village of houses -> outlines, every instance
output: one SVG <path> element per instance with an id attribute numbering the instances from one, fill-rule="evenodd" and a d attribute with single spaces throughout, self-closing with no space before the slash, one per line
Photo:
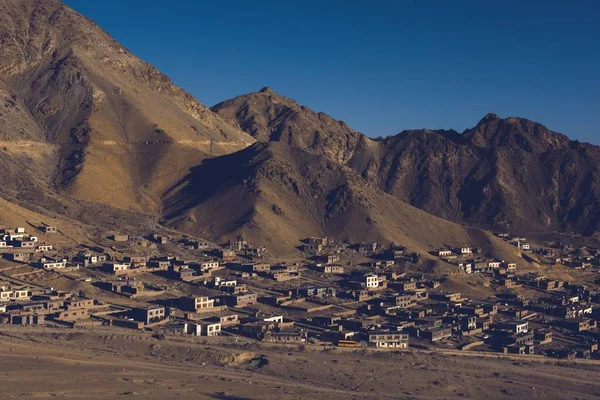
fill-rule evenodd
<path id="1" fill-rule="evenodd" d="M 60 229 L 45 225 L 37 227 L 0 229 L 0 323 L 26 327 L 39 326 L 69 329 L 93 329 L 100 326 L 112 329 L 148 330 L 159 336 L 179 335 L 244 337 L 259 341 L 308 346 L 329 346 L 391 350 L 420 349 L 446 349 L 569 358 L 598 358 L 600 294 L 591 289 L 597 282 L 587 285 L 547 278 L 539 273 L 520 271 L 519 265 L 481 254 L 478 249 L 463 243 L 431 251 L 430 256 L 452 266 L 454 275 L 462 277 L 479 276 L 489 282 L 488 294 L 476 297 L 453 290 L 448 275 L 422 271 L 415 267 L 422 256 L 400 246 L 381 247 L 376 243 L 339 243 L 323 237 L 306 238 L 300 247 L 302 258 L 283 261 L 270 257 L 268 250 L 242 240 L 216 245 L 182 236 L 176 237 L 152 233 L 142 237 L 116 233 L 103 236 L 99 245 L 56 246 L 53 238 L 60 238 Z M 592 277 L 600 271 L 600 250 L 556 243 L 530 244 L 527 239 L 498 234 L 522 252 L 523 258 L 534 257 L 548 264 Z"/>

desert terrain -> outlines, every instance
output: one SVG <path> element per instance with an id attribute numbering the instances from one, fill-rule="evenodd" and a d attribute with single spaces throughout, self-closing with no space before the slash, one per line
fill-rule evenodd
<path id="1" fill-rule="evenodd" d="M 66 398 L 113 399 L 134 397 L 153 399 L 175 398 L 188 399 L 266 399 L 296 399 L 308 397 L 339 399 L 367 399 L 390 398 L 399 399 L 442 398 L 505 399 L 509 398 L 556 399 L 591 399 L 600 396 L 600 383 L 597 379 L 600 363 L 596 361 L 573 362 L 550 360 L 540 357 L 521 358 L 504 356 L 422 351 L 388 352 L 326 348 L 312 345 L 300 346 L 270 346 L 232 337 L 158 340 L 149 333 L 120 332 L 97 327 L 93 329 L 69 331 L 48 328 L 2 329 L 0 339 L 3 397 L 18 399 Z"/>

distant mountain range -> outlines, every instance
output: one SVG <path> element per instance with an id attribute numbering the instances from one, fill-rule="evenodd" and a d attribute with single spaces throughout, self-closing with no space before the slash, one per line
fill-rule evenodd
<path id="1" fill-rule="evenodd" d="M 400 243 L 422 250 L 452 242 L 496 242 L 485 233 L 462 225 L 522 232 L 561 230 L 589 234 L 596 232 L 600 221 L 600 147 L 573 141 L 530 120 L 486 115 L 477 126 L 462 133 L 451 131 L 406 131 L 384 139 L 372 139 L 325 114 L 315 112 L 267 88 L 207 108 L 150 65 L 138 59 L 88 19 L 55 0 L 6 0 L 0 4 L 0 169 L 0 194 L 4 200 L 26 207 L 53 212 L 69 207 L 100 207 L 105 215 L 127 212 L 159 218 L 165 225 L 221 241 L 242 235 L 282 251 L 298 246 L 303 236 L 326 235 L 352 241 L 375 240 Z"/>
<path id="2" fill-rule="evenodd" d="M 600 219 L 600 147 L 570 140 L 564 135 L 550 131 L 541 124 L 520 118 L 501 118 L 493 114 L 486 115 L 475 127 L 464 132 L 433 130 L 410 130 L 382 139 L 372 139 L 321 113 L 317 113 L 265 88 L 259 91 L 217 104 L 213 110 L 228 118 L 236 120 L 243 129 L 258 140 L 283 142 L 327 157 L 352 169 L 371 185 L 395 197 L 435 215 L 453 221 L 520 232 L 564 230 L 590 234 L 598 230 Z"/>

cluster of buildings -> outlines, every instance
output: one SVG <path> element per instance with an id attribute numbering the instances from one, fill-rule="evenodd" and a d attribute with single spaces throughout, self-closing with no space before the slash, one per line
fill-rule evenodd
<path id="1" fill-rule="evenodd" d="M 78 297 L 71 293 L 45 288 L 23 285 L 5 281 L 0 283 L 0 323 L 4 323 L 24 325 L 42 325 L 50 321 L 56 325 L 73 326 L 80 320 L 89 320 L 92 314 L 102 315 L 111 313 L 116 311 L 113 307 L 100 303 L 94 299 Z"/>
<path id="2" fill-rule="evenodd" d="M 8 281 L 0 285 L 0 320 L 5 323 L 80 326 L 97 324 L 134 329 L 151 329 L 166 335 L 216 336 L 226 333 L 270 342 L 384 349 L 405 349 L 415 345 L 421 348 L 435 347 L 514 354 L 541 354 L 564 357 L 597 357 L 600 295 L 585 286 L 519 272 L 515 263 L 501 261 L 482 254 L 477 248 L 468 245 L 435 251 L 431 254 L 456 267 L 460 275 L 480 274 L 489 282 L 492 295 L 485 298 L 469 298 L 447 286 L 447 276 L 416 272 L 414 267 L 422 256 L 395 245 L 384 248 L 375 242 L 340 245 L 323 236 L 304 239 L 301 249 L 304 253 L 303 261 L 286 262 L 271 259 L 265 247 L 253 247 L 245 240 L 237 240 L 218 246 L 185 237 L 177 239 L 160 234 L 142 236 L 110 235 L 108 246 L 112 251 L 96 246 L 71 254 L 44 254 L 16 260 L 12 250 L 5 253 L 6 259 L 62 274 L 71 271 L 88 274 L 85 281 L 108 293 L 138 300 L 138 306 L 117 306 L 104 300 Z M 525 248 L 526 239 L 498 235 L 535 257 L 574 268 L 580 263 L 590 270 L 599 266 L 598 251 L 555 247 Z M 41 244 L 22 229 L 3 229 L 0 250 L 24 248 L 18 242 L 36 243 L 29 254 L 35 254 Z M 185 296 L 180 295 L 181 288 L 193 288 Z M 52 227 L 45 227 L 47 233 L 52 233 Z"/>
<path id="3" fill-rule="evenodd" d="M 526 237 L 514 236 L 508 233 L 498 233 L 497 236 L 502 239 L 523 251 L 527 251 L 528 252 L 532 250 L 532 246 L 528 241 Z"/>
<path id="4" fill-rule="evenodd" d="M 481 273 L 492 275 L 497 283 L 503 286 L 511 287 L 517 268 L 517 264 L 513 262 L 502 261 L 480 254 L 477 248 L 469 246 L 462 246 L 452 250 L 444 249 L 439 249 L 432 252 L 432 254 L 440 258 L 446 262 L 455 266 L 463 272 L 467 274 Z"/>
<path id="5" fill-rule="evenodd" d="M 544 264 L 553 265 L 563 265 L 570 269 L 578 271 L 591 271 L 596 273 L 600 272 L 600 249 L 586 246 L 578 247 L 567 245 L 563 243 L 547 243 L 546 245 L 533 250 L 533 254 L 540 259 Z"/>
<path id="6" fill-rule="evenodd" d="M 22 263 L 29 262 L 41 253 L 49 252 L 53 250 L 52 244 L 41 242 L 38 236 L 27 233 L 25 228 L 18 227 L 16 228 L 0 228 L 0 252 L 3 258 L 13 261 Z M 57 233 L 57 227 L 43 225 L 37 229 L 46 234 Z"/>

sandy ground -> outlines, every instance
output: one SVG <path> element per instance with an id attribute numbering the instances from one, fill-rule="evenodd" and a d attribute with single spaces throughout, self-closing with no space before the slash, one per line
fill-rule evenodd
<path id="1" fill-rule="evenodd" d="M 590 399 L 600 397 L 600 364 L 593 362 L 572 363 L 532 357 L 499 358 L 495 355 L 482 356 L 449 354 L 433 354 L 413 351 L 404 353 L 396 352 L 320 350 L 315 348 L 272 346 L 223 338 L 169 338 L 165 340 L 154 339 L 149 334 L 120 330 L 83 331 L 10 327 L 0 330 L 0 376 L 2 383 L 3 398 L 26 399 L 61 398 L 72 399 L 114 399 L 136 397 L 147 399 L 266 399 L 327 398 L 336 399 L 385 398 L 463 398 L 486 399 L 504 398 L 567 399 Z"/>

